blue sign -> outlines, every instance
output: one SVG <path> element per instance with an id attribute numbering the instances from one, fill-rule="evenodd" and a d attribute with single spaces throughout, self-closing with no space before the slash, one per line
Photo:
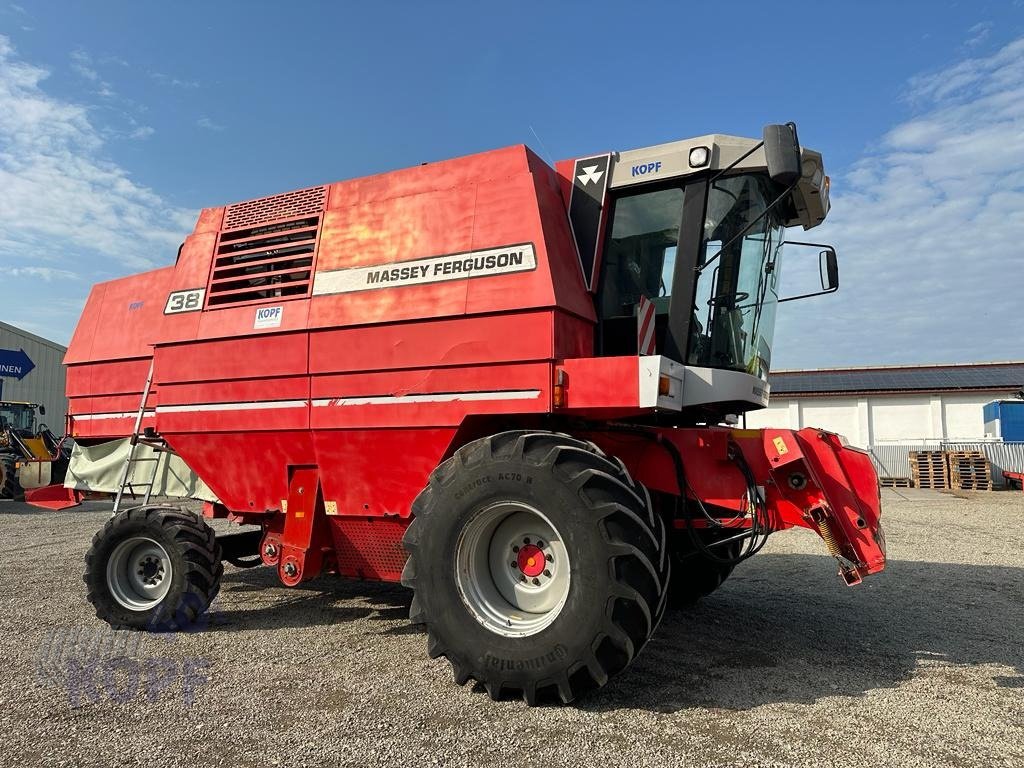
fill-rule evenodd
<path id="1" fill-rule="evenodd" d="M 30 359 L 23 349 L 16 350 L 18 351 L 0 349 L 0 377 L 14 378 L 21 380 L 36 367 Z"/>

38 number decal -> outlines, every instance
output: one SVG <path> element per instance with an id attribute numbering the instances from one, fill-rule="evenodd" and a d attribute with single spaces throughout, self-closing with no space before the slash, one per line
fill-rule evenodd
<path id="1" fill-rule="evenodd" d="M 170 314 L 192 312 L 201 310 L 205 293 L 205 288 L 193 289 L 178 291 L 170 293 L 164 310 L 164 314 Z"/>

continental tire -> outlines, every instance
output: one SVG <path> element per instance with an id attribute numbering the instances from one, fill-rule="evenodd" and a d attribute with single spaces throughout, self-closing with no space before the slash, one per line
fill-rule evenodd
<path id="1" fill-rule="evenodd" d="M 413 505 L 414 518 L 403 540 L 409 555 L 402 582 L 415 590 L 409 619 L 427 626 L 429 656 L 448 658 L 457 684 L 477 679 L 493 699 L 519 695 L 529 704 L 560 700 L 567 703 L 588 691 L 600 688 L 632 662 L 658 626 L 666 606 L 670 567 L 663 522 L 652 510 L 646 490 L 633 482 L 621 462 L 605 456 L 594 444 L 551 432 L 506 432 L 469 443 L 438 467 Z"/>
<path id="2" fill-rule="evenodd" d="M 98 617 L 117 629 L 144 629 L 154 631 L 171 631 L 193 627 L 218 593 L 223 572 L 220 547 L 211 528 L 195 514 L 174 507 L 150 506 L 126 510 L 111 518 L 95 536 L 85 559 L 87 595 Z"/>
<path id="3" fill-rule="evenodd" d="M 21 495 L 21 488 L 17 478 L 16 469 L 17 456 L 10 454 L 0 454 L 0 499 L 11 499 L 16 498 Z"/>

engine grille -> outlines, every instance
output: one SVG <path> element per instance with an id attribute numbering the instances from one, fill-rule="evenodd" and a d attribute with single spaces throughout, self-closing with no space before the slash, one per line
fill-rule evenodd
<path id="1" fill-rule="evenodd" d="M 320 230 L 321 215 L 313 215 L 261 226 L 253 226 L 220 233 L 215 252 L 206 302 L 207 308 L 219 308 L 254 302 L 307 296 L 310 290 L 314 257 Z"/>
<path id="2" fill-rule="evenodd" d="M 255 226 L 273 221 L 321 213 L 324 208 L 326 197 L 326 187 L 319 186 L 239 203 L 227 207 L 223 229 L 232 229 Z"/>

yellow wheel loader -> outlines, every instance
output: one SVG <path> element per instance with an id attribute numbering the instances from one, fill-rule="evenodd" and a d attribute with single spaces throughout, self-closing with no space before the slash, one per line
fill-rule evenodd
<path id="1" fill-rule="evenodd" d="M 68 464 L 68 454 L 63 444 L 46 425 L 38 420 L 37 416 L 45 416 L 45 407 L 36 403 L 5 401 L 0 401 L 0 499 L 17 498 L 24 490 L 63 482 Z"/>

